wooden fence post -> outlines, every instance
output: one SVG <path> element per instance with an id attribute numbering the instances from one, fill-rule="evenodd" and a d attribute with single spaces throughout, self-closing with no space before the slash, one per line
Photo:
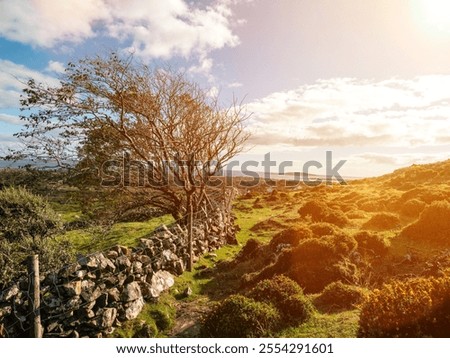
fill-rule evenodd
<path id="1" fill-rule="evenodd" d="M 42 338 L 43 333 L 42 329 L 40 311 L 40 289 L 39 266 L 39 256 L 35 254 L 28 257 L 28 273 L 31 291 L 29 297 L 30 315 L 32 319 L 31 332 L 31 337 L 38 338 Z"/>
<path id="2" fill-rule="evenodd" d="M 187 271 L 191 272 L 193 268 L 193 206 L 191 201 L 189 205 L 188 224 L 188 247 L 189 257 Z"/>

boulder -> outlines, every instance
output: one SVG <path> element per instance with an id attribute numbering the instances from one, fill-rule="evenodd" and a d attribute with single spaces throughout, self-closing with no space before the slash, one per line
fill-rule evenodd
<path id="1" fill-rule="evenodd" d="M 125 312 L 125 316 L 126 320 L 131 320 L 136 318 L 142 310 L 144 306 L 144 300 L 142 296 L 139 297 L 139 298 L 126 304 Z"/>
<path id="2" fill-rule="evenodd" d="M 138 283 L 136 282 L 132 282 L 128 284 L 127 284 L 124 289 L 121 297 L 123 302 L 129 302 L 137 300 L 140 298 L 142 298 L 142 294 Z"/>
<path id="3" fill-rule="evenodd" d="M 162 292 L 168 289 L 174 285 L 174 279 L 173 275 L 166 271 L 158 271 L 152 276 L 151 283 L 151 287 L 150 291 L 152 297 L 159 297 Z"/>
<path id="4" fill-rule="evenodd" d="M 82 291 L 82 282 L 80 281 L 74 281 L 64 284 L 62 287 L 64 292 L 68 297 L 72 297 L 80 295 Z"/>
<path id="5" fill-rule="evenodd" d="M 117 309 L 115 308 L 105 308 L 101 316 L 100 324 L 100 328 L 103 329 L 107 329 L 113 326 L 117 313 Z"/>
<path id="6" fill-rule="evenodd" d="M 20 292 L 19 286 L 16 284 L 15 284 L 10 287 L 2 292 L 0 296 L 0 301 L 8 301 L 15 296 Z"/>

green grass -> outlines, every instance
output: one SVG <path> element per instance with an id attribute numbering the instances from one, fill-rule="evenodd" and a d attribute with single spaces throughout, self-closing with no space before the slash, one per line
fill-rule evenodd
<path id="1" fill-rule="evenodd" d="M 324 314 L 316 312 L 312 318 L 307 322 L 297 327 L 292 327 L 284 330 L 278 333 L 277 337 L 313 338 L 353 338 L 357 336 L 359 317 L 359 310 L 353 310 L 331 314 Z"/>
<path id="2" fill-rule="evenodd" d="M 174 299 L 170 294 L 166 293 L 159 297 L 158 302 L 154 303 L 147 303 L 136 319 L 124 323 L 122 327 L 119 328 L 110 336 L 118 338 L 130 338 L 135 337 L 139 338 L 154 337 L 166 337 L 169 330 L 174 326 L 176 311 L 174 307 Z"/>
<path id="3" fill-rule="evenodd" d="M 114 224 L 110 229 L 103 229 L 99 227 L 95 227 L 86 229 L 71 230 L 60 236 L 60 238 L 69 240 L 74 246 L 75 250 L 84 253 L 105 250 L 113 246 L 118 244 L 131 247 L 135 246 L 139 243 L 139 239 L 148 235 L 152 232 L 159 226 L 163 224 L 169 224 L 174 221 L 171 215 L 164 215 L 145 222 L 131 222 Z"/>
<path id="4" fill-rule="evenodd" d="M 237 218 L 237 223 L 241 229 L 237 234 L 237 239 L 239 243 L 243 245 L 251 238 L 255 238 L 262 242 L 268 242 L 279 229 L 275 228 L 256 233 L 251 230 L 256 224 L 270 218 L 286 220 L 298 218 L 297 209 L 299 208 L 290 202 L 282 202 L 281 200 L 274 203 L 269 202 L 265 203 L 261 201 L 264 206 L 263 208 L 253 208 L 252 205 L 256 198 L 239 200 L 239 204 L 235 206 L 234 212 Z"/>
<path id="5" fill-rule="evenodd" d="M 80 218 L 82 214 L 80 207 L 78 203 L 68 203 L 62 204 L 58 202 L 52 201 L 51 200 L 50 204 L 54 211 L 60 215 L 61 219 L 65 222 L 71 222 L 76 220 Z"/>

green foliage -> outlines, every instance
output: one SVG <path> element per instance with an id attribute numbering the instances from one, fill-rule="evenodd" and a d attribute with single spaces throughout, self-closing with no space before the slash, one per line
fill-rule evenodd
<path id="1" fill-rule="evenodd" d="M 448 276 L 439 278 L 419 278 L 406 281 L 398 281 L 385 285 L 379 290 L 374 290 L 362 306 L 360 317 L 360 326 L 358 335 L 362 337 L 450 337 L 450 280 Z"/>
<path id="2" fill-rule="evenodd" d="M 325 202 L 315 199 L 308 201 L 299 208 L 298 213 L 303 217 L 310 216 L 313 221 L 321 221 L 322 218 L 326 216 L 326 214 L 328 211 L 328 207 Z"/>
<path id="3" fill-rule="evenodd" d="M 255 299 L 256 301 L 263 302 L 273 305 L 280 313 L 282 326 L 297 325 L 302 323 L 309 319 L 313 311 L 313 307 L 309 299 L 305 297 L 301 288 L 295 281 L 283 275 L 278 275 L 272 278 L 260 281 L 249 293 L 249 297 Z"/>
<path id="4" fill-rule="evenodd" d="M 337 234 L 340 230 L 336 225 L 329 223 L 324 222 L 320 222 L 318 223 L 314 223 L 309 226 L 309 228 L 312 232 L 315 237 L 320 237 L 324 236 Z"/>
<path id="5" fill-rule="evenodd" d="M 249 294 L 249 297 L 253 298 L 258 301 L 265 301 L 267 300 L 274 304 L 276 307 L 281 306 L 283 301 L 285 301 L 288 297 L 293 296 L 299 294 L 303 294 L 303 290 L 296 282 L 289 278 L 283 275 L 278 275 L 270 279 L 265 280 L 261 281 L 253 288 Z"/>
<path id="6" fill-rule="evenodd" d="M 251 238 L 246 243 L 242 249 L 239 253 L 238 258 L 241 260 L 246 260 L 256 256 L 260 248 L 263 246 L 258 240 Z"/>
<path id="7" fill-rule="evenodd" d="M 403 229 L 402 234 L 412 239 L 443 244 L 448 245 L 450 241 L 450 203 L 447 201 L 439 201 L 431 203 L 431 205 L 424 209 L 417 221 Z"/>
<path id="8" fill-rule="evenodd" d="M 53 235 L 62 229 L 60 219 L 47 202 L 42 197 L 37 196 L 22 188 L 15 188 L 9 187 L 0 191 L 0 237 L 1 237 L 11 242 L 16 241 L 21 241 L 27 238 L 38 239 Z"/>
<path id="9" fill-rule="evenodd" d="M 58 268 L 71 259 L 73 255 L 70 244 L 64 240 L 53 240 L 51 236 L 63 229 L 58 216 L 43 198 L 32 194 L 24 189 L 16 189 L 11 187 L 0 191 L 0 286 L 26 272 L 26 268 L 23 263 L 26 257 L 34 253 L 40 255 L 40 267 L 42 272 Z"/>
<path id="10" fill-rule="evenodd" d="M 167 331 L 171 329 L 174 324 L 176 311 L 173 305 L 174 298 L 167 294 L 162 294 L 156 303 L 147 303 L 142 311 L 136 319 L 126 322 L 112 334 L 112 337 L 123 338 L 140 338 L 163 337 Z"/>
<path id="11" fill-rule="evenodd" d="M 343 233 L 335 235 L 324 236 L 320 239 L 310 239 L 303 242 L 292 251 L 289 259 L 290 263 L 286 265 L 288 276 L 292 278 L 308 293 L 314 293 L 322 291 L 325 286 L 332 282 L 339 280 L 343 280 L 349 282 L 356 282 L 358 278 L 358 269 L 347 257 L 356 249 L 357 245 L 356 241 L 351 237 Z"/>
<path id="12" fill-rule="evenodd" d="M 281 244 L 287 244 L 291 246 L 296 246 L 302 241 L 306 239 L 312 238 L 312 232 L 307 226 L 303 225 L 298 225 L 293 227 L 286 229 L 275 235 L 270 242 L 270 246 L 273 248 L 277 248 Z"/>
<path id="13" fill-rule="evenodd" d="M 402 214 L 406 216 L 413 217 L 418 217 L 425 207 L 426 205 L 424 202 L 418 199 L 410 199 L 403 203 L 400 209 Z"/>
<path id="14" fill-rule="evenodd" d="M 310 217 L 313 222 L 326 222 L 334 224 L 340 226 L 344 226 L 348 224 L 349 220 L 341 210 L 337 209 L 332 209 L 324 202 L 317 199 L 313 199 L 308 201 L 303 205 L 302 205 L 298 211 L 301 217 Z"/>
<path id="15" fill-rule="evenodd" d="M 361 303 L 366 296 L 365 291 L 361 288 L 357 286 L 344 284 L 339 281 L 328 284 L 325 288 L 321 293 L 315 300 L 314 303 L 319 307 L 329 312 L 333 312 L 352 309 L 356 305 Z"/>
<path id="16" fill-rule="evenodd" d="M 400 220 L 397 214 L 386 212 L 376 214 L 362 226 L 363 229 L 376 230 L 389 230 L 397 228 L 400 226 Z"/>
<path id="17" fill-rule="evenodd" d="M 269 336 L 274 329 L 278 326 L 280 320 L 280 316 L 277 310 L 272 306 L 266 303 L 256 301 L 250 298 L 240 295 L 232 295 L 218 304 L 216 308 L 211 312 L 205 320 L 202 330 L 202 335 L 208 337 L 240 338 L 261 337 Z"/>
<path id="18" fill-rule="evenodd" d="M 390 241 L 386 238 L 378 233 L 367 231 L 360 231 L 354 235 L 354 239 L 357 241 L 359 250 L 365 253 L 369 253 L 370 254 L 383 256 L 388 252 L 390 245 Z"/>

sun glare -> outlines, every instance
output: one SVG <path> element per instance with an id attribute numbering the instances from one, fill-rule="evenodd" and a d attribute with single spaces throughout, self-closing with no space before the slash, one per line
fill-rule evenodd
<path id="1" fill-rule="evenodd" d="M 418 0 L 416 6 L 416 13 L 420 21 L 427 31 L 436 35 L 450 35 L 450 0 Z"/>

